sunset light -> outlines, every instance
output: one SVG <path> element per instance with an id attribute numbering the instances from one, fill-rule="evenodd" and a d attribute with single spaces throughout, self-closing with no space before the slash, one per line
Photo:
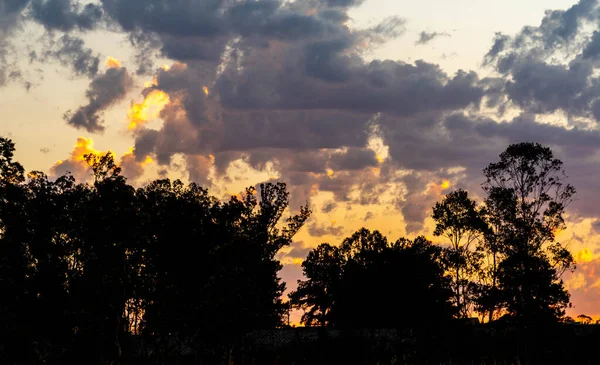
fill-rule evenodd
<path id="1" fill-rule="evenodd" d="M 157 89 L 154 89 L 148 93 L 142 103 L 132 103 L 128 112 L 129 124 L 129 129 L 134 129 L 141 126 L 150 121 L 158 117 L 166 105 L 170 103 L 170 99 L 168 95 L 162 91 Z"/>
<path id="2" fill-rule="evenodd" d="M 118 60 L 110 56 L 108 56 L 105 62 L 105 66 L 108 68 L 120 68 L 121 66 L 121 62 Z"/>
<path id="3" fill-rule="evenodd" d="M 600 337 L 600 49 L 600 0 L 427 0 L 412 2 L 389 0 L 0 0 L 0 314 L 0 364 L 230 364 L 300 365 L 519 364 L 600 364 L 595 347 Z"/>

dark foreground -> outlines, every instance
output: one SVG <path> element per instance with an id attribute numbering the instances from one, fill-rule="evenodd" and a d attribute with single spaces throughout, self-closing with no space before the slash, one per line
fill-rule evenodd
<path id="1" fill-rule="evenodd" d="M 339 330 L 320 328 L 292 328 L 253 332 L 228 345 L 216 345 L 213 340 L 189 342 L 173 336 L 164 339 L 132 337 L 123 343 L 120 364 L 147 364 L 266 364 L 292 365 L 333 364 L 551 364 L 596 364 L 600 362 L 600 354 L 596 351 L 600 338 L 600 325 L 559 325 L 541 328 L 518 329 L 509 327 L 478 325 L 424 331 L 372 330 Z M 112 363 L 100 358 L 92 358 L 74 348 L 60 356 L 49 354 L 55 363 L 74 364 L 105 364 Z M 21 352 L 23 361 L 14 361 L 17 348 L 1 346 L 4 363 L 38 364 L 39 354 Z M 106 358 L 114 357 L 108 353 Z"/>

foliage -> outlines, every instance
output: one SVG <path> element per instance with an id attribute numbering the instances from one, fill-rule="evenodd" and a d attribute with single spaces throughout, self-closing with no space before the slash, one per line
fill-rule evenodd
<path id="1" fill-rule="evenodd" d="M 293 305 L 304 310 L 303 323 L 308 326 L 319 324 L 339 327 L 364 328 L 410 327 L 444 322 L 453 315 L 453 308 L 450 302 L 451 292 L 449 278 L 444 275 L 442 250 L 421 236 L 413 240 L 401 239 L 392 244 L 378 231 L 371 232 L 363 228 L 342 242 L 339 248 L 325 243 L 312 250 L 302 265 L 307 280 L 299 281 L 298 290 L 289 295 Z"/>
<path id="2" fill-rule="evenodd" d="M 575 189 L 562 181 L 566 176 L 562 168 L 562 162 L 554 157 L 550 149 L 537 143 L 517 143 L 509 146 L 500 156 L 500 161 L 489 165 L 484 171 L 486 180 L 483 186 L 486 193 L 487 216 L 490 223 L 490 230 L 487 236 L 487 247 L 495 257 L 499 256 L 502 260 L 496 268 L 497 288 L 501 294 L 494 296 L 491 305 L 504 307 L 514 317 L 529 321 L 541 319 L 557 318 L 564 315 L 564 309 L 569 306 L 569 295 L 564 288 L 560 277 L 565 270 L 574 268 L 574 262 L 571 254 L 564 246 L 554 240 L 557 231 L 565 228 L 563 214 L 575 193 Z"/>
<path id="3" fill-rule="evenodd" d="M 31 172 L 25 180 L 22 167 L 12 160 L 14 145 L 10 140 L 0 139 L 0 286 L 2 293 L 0 300 L 0 363 L 94 363 L 119 362 L 134 335 L 156 345 L 158 352 L 171 351 L 168 344 L 175 340 L 193 347 L 213 341 L 223 344 L 253 329 L 279 327 L 287 308 L 281 298 L 285 285 L 277 275 L 282 266 L 275 258 L 276 253 L 289 243 L 311 213 L 307 208 L 281 222 L 289 203 L 285 184 L 265 184 L 260 186 L 260 197 L 252 187 L 241 197 L 222 202 L 194 183 L 186 186 L 179 181 L 157 180 L 138 190 L 127 184 L 111 154 L 85 156 L 94 176 L 94 184 L 78 184 L 70 174 L 52 181 L 42 172 Z"/>
<path id="4" fill-rule="evenodd" d="M 474 297 L 478 288 L 473 279 L 480 270 L 483 257 L 477 244 L 486 227 L 474 200 L 470 198 L 465 190 L 460 189 L 452 192 L 445 196 L 443 200 L 434 206 L 432 217 L 436 223 L 434 236 L 445 236 L 451 247 L 446 251 L 449 264 L 449 270 L 453 271 L 453 287 L 455 296 L 454 301 L 460 317 L 464 318 L 468 316 L 474 301 Z"/>

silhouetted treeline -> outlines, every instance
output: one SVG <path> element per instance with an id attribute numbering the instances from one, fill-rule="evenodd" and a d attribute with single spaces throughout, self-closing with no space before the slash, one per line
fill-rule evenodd
<path id="1" fill-rule="evenodd" d="M 563 211 L 576 191 L 564 182 L 561 164 L 548 148 L 530 142 L 513 145 L 484 170 L 486 200 L 479 205 L 462 189 L 450 193 L 432 209 L 436 236 L 446 237 L 445 245 L 434 244 L 424 237 L 389 241 L 381 233 L 363 228 L 337 246 L 322 244 L 309 253 L 302 265 L 306 277 L 285 303 L 282 295 L 286 286 L 277 275 L 282 266 L 275 256 L 291 240 L 312 213 L 304 206 L 299 213 L 283 220 L 289 201 L 285 184 L 262 184 L 258 193 L 250 187 L 244 195 L 222 202 L 197 185 L 159 179 L 138 190 L 127 183 L 111 154 L 84 156 L 93 173 L 94 183 L 77 183 L 70 174 L 52 180 L 39 171 L 25 174 L 22 166 L 13 160 L 14 143 L 0 137 L 0 364 L 115 364 L 220 363 L 250 361 L 251 349 L 247 333 L 284 327 L 291 306 L 304 310 L 302 321 L 309 326 L 328 326 L 343 330 L 389 328 L 410 333 L 410 351 L 417 351 L 416 360 L 427 353 L 427 346 L 459 334 L 460 320 L 477 313 L 491 321 L 502 317 L 502 325 L 525 326 L 557 323 L 570 301 L 560 277 L 564 271 L 575 267 L 571 253 L 553 239 L 557 230 L 564 228 Z M 350 347 L 356 338 L 345 337 L 339 342 L 318 342 Z M 429 354 L 421 359 L 439 359 Z"/>
<path id="2" fill-rule="evenodd" d="M 412 241 L 401 239 L 392 244 L 377 231 L 360 230 L 337 247 L 323 244 L 311 251 L 302 265 L 307 280 L 300 281 L 297 290 L 290 295 L 292 305 L 304 310 L 303 323 L 309 326 L 318 324 L 338 327 L 401 328 L 439 324 L 454 317 L 465 318 L 478 313 L 489 321 L 500 318 L 523 325 L 548 324 L 562 319 L 570 297 L 560 278 L 564 271 L 574 268 L 573 256 L 565 247 L 554 239 L 556 231 L 565 228 L 563 213 L 575 193 L 575 188 L 563 182 L 562 162 L 554 158 L 550 149 L 535 143 L 520 143 L 509 146 L 500 156 L 500 161 L 485 167 L 483 189 L 486 195 L 484 203 L 479 205 L 462 189 L 451 192 L 433 207 L 432 217 L 436 224 L 434 234 L 445 238 L 447 245 L 435 246 L 421 236 Z"/>
<path id="3" fill-rule="evenodd" d="M 85 156 L 94 173 L 94 184 L 77 184 L 69 174 L 51 182 L 42 172 L 32 172 L 26 178 L 22 166 L 12 160 L 14 147 L 11 141 L 0 138 L 0 363 L 75 363 L 79 364 L 112 363 L 132 355 L 131 339 L 139 337 L 150 343 L 145 350 L 161 363 L 170 362 L 160 357 L 174 345 L 190 344 L 192 348 L 213 348 L 218 344 L 225 344 L 254 329 L 273 328 L 282 324 L 287 307 L 280 298 L 285 286 L 277 275 L 282 266 L 273 256 L 288 243 L 311 213 L 305 206 L 298 215 L 281 220 L 288 205 L 288 192 L 283 184 L 262 184 L 259 197 L 251 188 L 240 198 L 234 197 L 223 203 L 195 184 L 184 186 L 180 181 L 158 180 L 139 190 L 128 185 L 110 156 Z"/>

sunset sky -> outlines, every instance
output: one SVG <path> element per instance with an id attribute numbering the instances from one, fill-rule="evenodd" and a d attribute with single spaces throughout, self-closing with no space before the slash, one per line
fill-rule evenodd
<path id="1" fill-rule="evenodd" d="M 87 152 L 113 151 L 130 183 L 139 187 L 158 176 L 197 182 L 223 198 L 265 181 L 285 181 L 291 191 L 292 211 L 308 201 L 315 213 L 291 246 L 279 255 L 285 265 L 281 274 L 291 290 L 302 276 L 300 264 L 310 249 L 322 242 L 337 243 L 361 227 L 381 230 L 391 241 L 403 236 L 432 235 L 431 207 L 452 189 L 464 188 L 481 201 L 482 169 L 512 142 L 533 141 L 549 145 L 564 164 L 570 183 L 578 189 L 576 200 L 568 207 L 567 229 L 557 235 L 576 257 L 578 269 L 564 277 L 574 305 L 568 314 L 600 316 L 600 196 L 597 191 L 600 173 L 600 4 L 594 0 L 425 0 L 421 1 L 373 0 L 105 0 L 88 2 L 71 0 L 0 0 L 0 133 L 17 143 L 17 159 L 29 170 L 42 170 L 53 178 L 70 170 L 80 181 L 90 178 L 82 157 Z"/>

